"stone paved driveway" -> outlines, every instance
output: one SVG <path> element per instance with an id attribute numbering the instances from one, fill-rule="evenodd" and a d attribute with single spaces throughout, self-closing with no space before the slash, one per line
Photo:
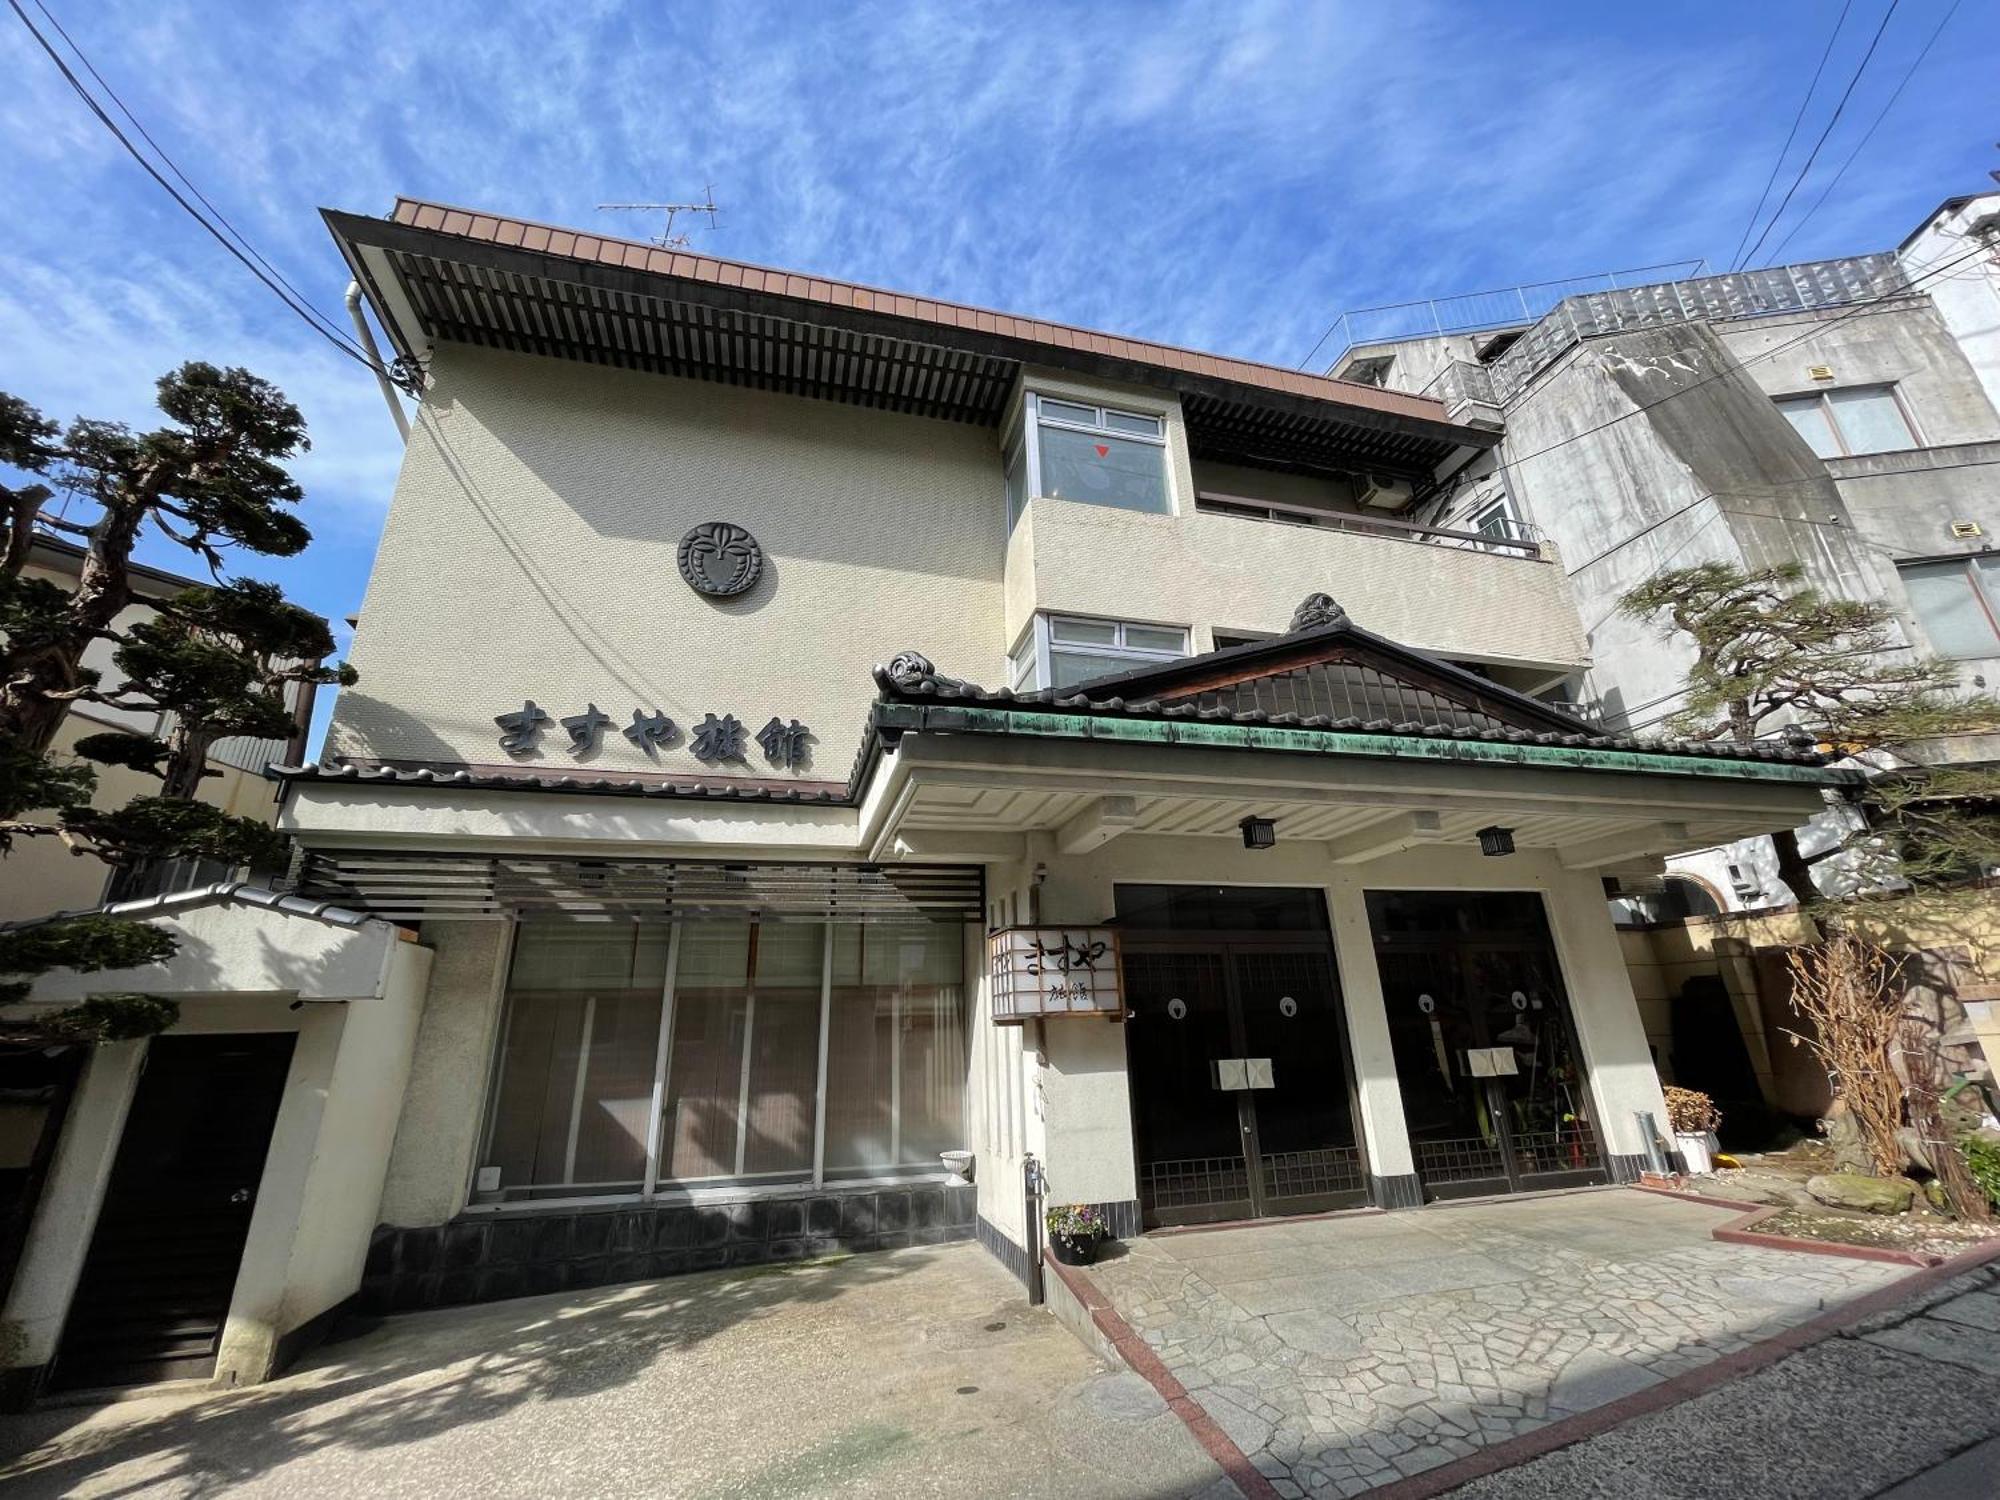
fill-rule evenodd
<path id="1" fill-rule="evenodd" d="M 1443 1463 L 1703 1365 L 1906 1274 L 1907 1267 L 1716 1243 L 1707 1232 L 1731 1213 L 1634 1191 L 1610 1191 L 1142 1238 L 1090 1272 L 1116 1309 L 1284 1495 L 1351 1495 Z"/>

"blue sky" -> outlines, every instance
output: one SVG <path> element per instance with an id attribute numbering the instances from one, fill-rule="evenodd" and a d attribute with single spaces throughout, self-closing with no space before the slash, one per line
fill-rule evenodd
<path id="1" fill-rule="evenodd" d="M 1527 4 L 771 4 L 236 3 L 46 0 L 98 70 L 214 203 L 323 310 L 338 317 L 346 276 L 315 209 L 385 212 L 399 192 L 614 233 L 644 233 L 639 220 L 595 211 L 598 201 L 695 197 L 711 182 L 723 219 L 697 249 L 1295 365 L 1342 309 L 1698 256 L 1728 264 L 1840 9 L 1836 0 L 1642 6 Z M 401 449 L 370 378 L 312 335 L 171 204 L 85 111 L 8 10 L 0 12 L 0 382 L 61 419 L 80 413 L 145 422 L 153 378 L 187 357 L 245 365 L 279 383 L 307 413 L 315 450 L 297 466 L 316 543 L 301 559 L 244 563 L 336 620 L 358 608 Z M 1788 261 L 1892 247 L 1941 197 L 1992 187 L 2000 6 L 1968 0 L 1844 180 L 1785 250 Z M 1818 195 L 1946 12 L 1950 0 L 1904 0 L 1778 238 Z M 1780 190 L 1819 131 L 1888 4 L 1854 0 Z M 154 538 L 147 559 L 185 569 L 188 557 Z"/>

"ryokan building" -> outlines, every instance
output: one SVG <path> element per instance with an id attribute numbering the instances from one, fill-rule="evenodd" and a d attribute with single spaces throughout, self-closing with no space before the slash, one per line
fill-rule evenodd
<path id="1" fill-rule="evenodd" d="M 190 1034 L 301 1033 L 290 1052 L 227 1065 L 271 1091 L 273 1146 L 244 1229 L 264 1301 L 216 1315 L 223 1367 L 254 1379 L 338 1305 L 408 1308 L 972 1235 L 1026 1277 L 1038 1245 L 1029 1197 L 1103 1205 L 1119 1230 L 1632 1179 L 1656 1149 L 1641 1119 L 1665 1119 L 1659 1085 L 1604 898 L 1604 877 L 1673 850 L 1797 825 L 1837 780 L 1812 754 L 1612 739 L 1547 700 L 1586 665 L 1582 627 L 1553 549 L 1530 535 L 1426 530 L 1403 517 L 1499 437 L 1428 398 L 880 290 L 404 200 L 387 219 L 329 212 L 327 222 L 399 358 L 425 371 L 421 400 L 323 758 L 278 772 L 298 857 L 286 904 L 224 892 L 193 911 L 219 960 L 175 979 Z M 122 1119 L 146 1109 L 145 1078 L 94 1060 L 71 1113 L 98 1141 L 49 1192 L 102 1205 Z M 50 1250 L 35 1275 L 36 1362 L 60 1369 L 64 1269 Z M 232 922 L 329 956 L 291 969 Z M 261 1329 L 252 1355 L 231 1362 L 230 1319 Z M 950 1183 L 941 1153 L 963 1151 L 972 1185 Z"/>

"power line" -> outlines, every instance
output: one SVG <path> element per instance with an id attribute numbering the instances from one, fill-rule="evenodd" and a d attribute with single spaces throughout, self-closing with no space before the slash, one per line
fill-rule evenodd
<path id="1" fill-rule="evenodd" d="M 1824 204 L 1883 122 L 1960 7 L 1962 0 L 1954 0 L 1866 131 L 1816 200 L 1774 249 L 1766 260 L 1766 265 L 1776 262 L 1788 244 Z"/>
<path id="2" fill-rule="evenodd" d="M 1745 258 L 1746 262 L 1755 258 L 1764 241 L 1781 219 L 1794 194 L 1808 175 L 1822 148 L 1844 112 L 1845 107 L 1874 54 L 1901 0 L 1891 0 L 1882 20 L 1812 150 L 1791 183 L 1779 205 Z"/>
<path id="3" fill-rule="evenodd" d="M 1790 127 L 1755 207 L 1746 224 L 1730 263 L 1732 270 L 1741 265 L 1745 245 L 1757 224 L 1817 88 L 1836 41 L 1842 30 L 1851 8 L 1852 0 L 1845 0 L 1841 10 Z"/>
<path id="4" fill-rule="evenodd" d="M 1764 352 L 1739 361 L 1734 368 L 1720 370 L 1594 426 L 1558 440 L 1540 449 L 1504 460 L 1510 468 L 1547 455 L 1631 419 L 1715 381 L 1733 376 L 1744 367 L 1770 359 L 1798 345 L 1822 336 L 1826 330 L 1853 317 L 1865 314 L 1878 304 L 1922 290 L 1923 284 L 1987 253 L 1985 246 L 1979 246 L 1931 268 L 1907 283 L 1856 304 L 1837 317 L 1831 318 Z"/>
<path id="5" fill-rule="evenodd" d="M 182 195 L 139 150 L 84 85 L 22 7 L 19 0 L 8 0 L 9 7 L 58 69 L 69 86 L 140 167 L 212 237 L 297 316 L 344 355 L 373 370 L 378 367 L 357 345 L 321 324 L 310 308 L 283 288 L 253 260 Z"/>
<path id="6" fill-rule="evenodd" d="M 126 104 L 42 0 L 34 0 L 35 6 L 105 94 L 132 125 L 139 135 L 173 174 L 232 237 L 267 271 L 326 329 L 339 335 L 338 325 L 319 311 L 234 225 L 185 173 Z"/>

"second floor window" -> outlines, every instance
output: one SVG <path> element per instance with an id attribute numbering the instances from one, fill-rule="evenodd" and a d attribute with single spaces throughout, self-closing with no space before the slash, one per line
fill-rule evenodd
<path id="1" fill-rule="evenodd" d="M 1169 513 L 1172 509 L 1167 479 L 1165 423 L 1163 417 L 1031 395 L 1023 439 L 1007 456 L 1008 519 L 1011 527 L 1029 496 L 1046 496 L 1154 513 Z"/>
<path id="2" fill-rule="evenodd" d="M 1891 385 L 1834 389 L 1775 399 L 1775 404 L 1817 456 L 1822 459 L 1919 447 L 1912 425 Z"/>
<path id="3" fill-rule="evenodd" d="M 1978 555 L 1937 561 L 1898 563 L 1898 570 L 1916 616 L 1935 651 L 1943 657 L 1962 659 L 2000 658 L 2000 557 Z"/>
<path id="4" fill-rule="evenodd" d="M 1064 688 L 1090 680 L 1185 657 L 1189 652 L 1189 631 L 1184 627 L 1056 615 L 1038 615 L 1011 657 L 1010 684 L 1015 691 L 1031 691 L 1044 686 Z"/>

